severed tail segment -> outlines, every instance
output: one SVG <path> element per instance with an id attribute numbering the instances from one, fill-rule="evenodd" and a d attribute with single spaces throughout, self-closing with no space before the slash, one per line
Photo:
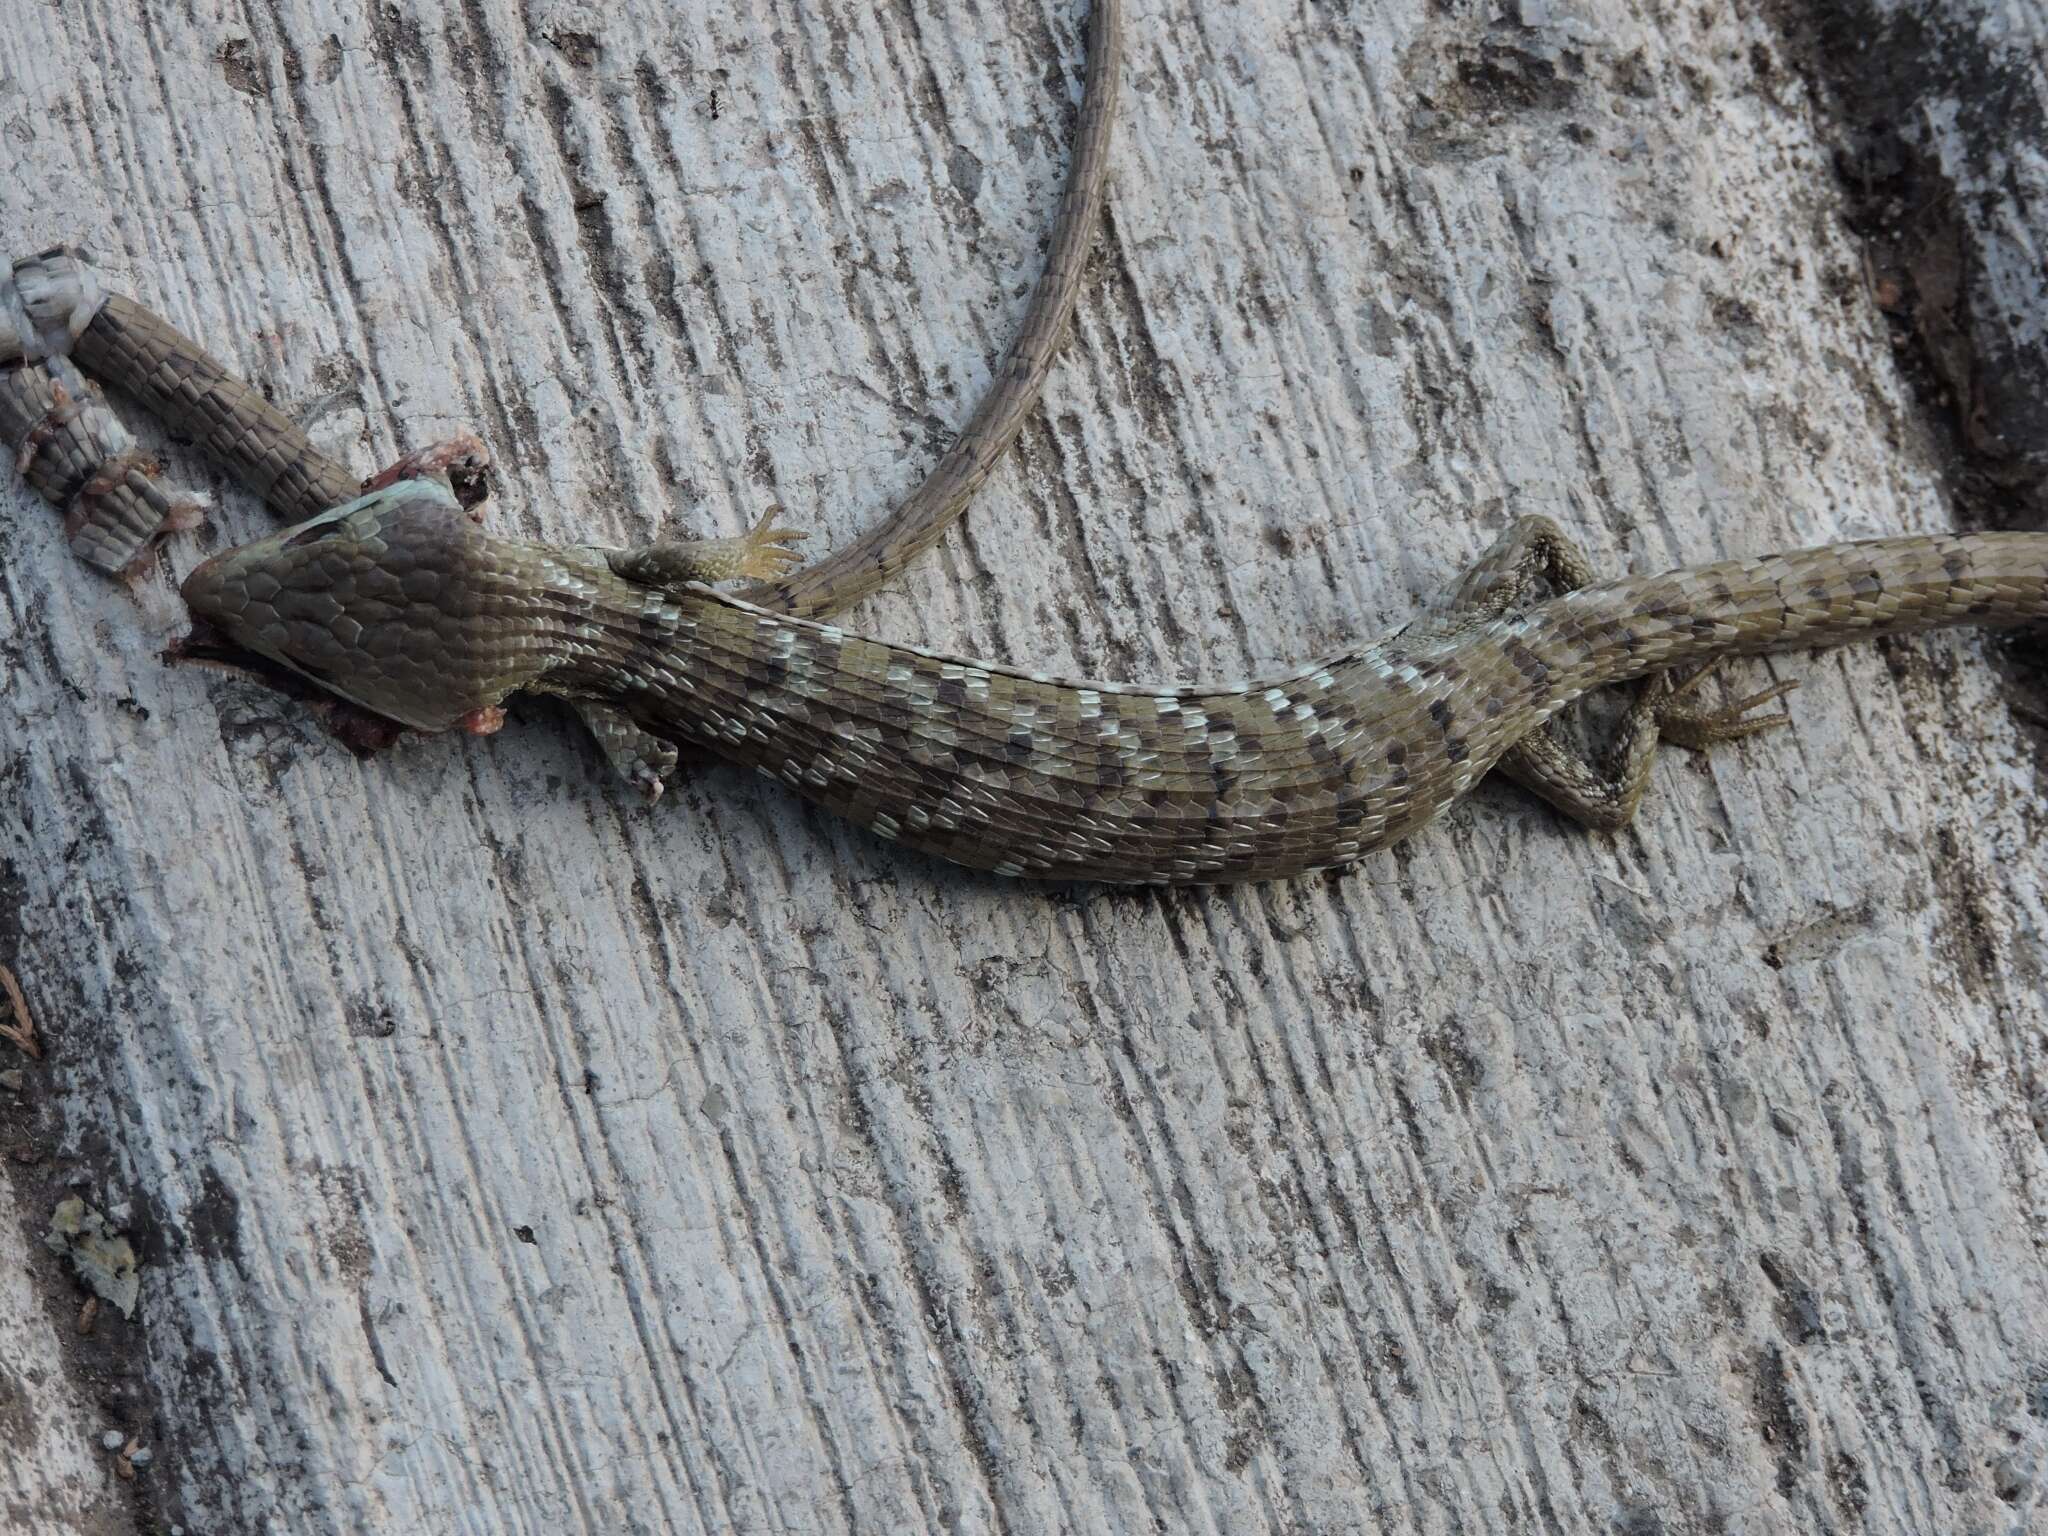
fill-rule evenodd
<path id="1" fill-rule="evenodd" d="M 84 378 L 64 356 L 52 356 L 42 361 L 0 360 L 0 439 L 16 447 L 15 467 L 26 483 L 65 516 L 65 533 L 75 555 L 101 573 L 126 579 L 138 573 L 162 536 L 199 525 L 211 500 L 205 495 L 160 484 L 158 463 L 144 453 L 105 403 L 97 386 Z"/>
<path id="2" fill-rule="evenodd" d="M 97 571 L 124 578 L 137 574 L 162 536 L 199 524 L 210 499 L 158 483 L 159 466 L 139 446 L 68 356 L 74 343 L 105 302 L 90 268 L 70 252 L 60 249 L 15 262 L 9 276 L 0 282 L 0 437 L 17 449 L 16 468 L 27 484 L 64 515 L 66 535 L 75 554 Z"/>
<path id="3" fill-rule="evenodd" d="M 195 522 L 205 499 L 155 486 L 156 469 L 85 380 L 88 375 L 130 395 L 157 415 L 171 432 L 198 444 L 291 521 L 307 518 L 353 497 L 357 483 L 345 466 L 319 452 L 295 424 L 168 322 L 121 295 L 104 291 L 90 263 L 69 248 L 58 247 L 15 263 L 0 281 L 0 436 L 20 450 L 21 472 L 33 488 L 65 512 L 73 549 L 92 566 L 111 574 L 133 574 L 160 536 Z"/>

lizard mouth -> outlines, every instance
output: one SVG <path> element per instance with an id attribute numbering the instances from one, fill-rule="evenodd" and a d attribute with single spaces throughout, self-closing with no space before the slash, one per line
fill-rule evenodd
<path id="1" fill-rule="evenodd" d="M 283 691 L 280 680 L 286 678 L 298 679 L 285 669 L 238 645 L 219 627 L 204 619 L 195 619 L 187 634 L 171 642 L 159 654 L 159 659 L 167 664 L 191 664 L 264 682 Z"/>
<path id="2" fill-rule="evenodd" d="M 367 758 L 393 745 L 407 726 L 329 692 L 303 674 L 236 643 L 223 629 L 203 618 L 195 618 L 189 633 L 166 646 L 159 658 L 166 664 L 195 666 L 252 682 L 308 708 L 327 731 L 359 758 Z"/>

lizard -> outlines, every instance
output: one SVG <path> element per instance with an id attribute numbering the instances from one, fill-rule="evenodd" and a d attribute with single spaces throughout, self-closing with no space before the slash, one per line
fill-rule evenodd
<path id="1" fill-rule="evenodd" d="M 1347 863 L 1438 817 L 1497 765 L 1588 826 L 1617 829 L 1635 814 L 1660 739 L 1701 749 L 1786 722 L 1749 711 L 1790 689 L 1784 682 L 1722 707 L 1695 702 L 1696 683 L 1716 661 L 1955 625 L 2009 626 L 2048 618 L 2048 534 L 2020 532 L 1881 538 L 1598 582 L 1554 521 L 1524 517 L 1432 609 L 1384 637 L 1265 680 L 1171 687 L 1078 681 L 872 639 L 714 591 L 711 580 L 769 569 L 788 554 L 769 523 L 742 540 L 681 541 L 618 551 L 500 538 L 479 526 L 443 479 L 406 479 L 274 536 L 215 555 L 184 581 L 187 605 L 231 640 L 375 713 L 423 731 L 494 728 L 502 699 L 521 690 L 576 700 L 627 777 L 655 790 L 680 741 L 757 770 L 884 837 L 999 875 L 1141 883 L 1206 883 L 1277 878 Z M 1588 691 L 1643 678 L 1605 764 L 1587 762 L 1547 722 Z"/>
<path id="2" fill-rule="evenodd" d="M 1619 829 L 1635 815 L 1661 740 L 1701 749 L 1788 723 L 1753 711 L 1794 686 L 1784 682 L 1721 707 L 1698 702 L 1697 686 L 1720 661 L 1957 625 L 2006 627 L 2048 619 L 2048 533 L 2011 532 L 1876 539 L 1605 580 L 1551 519 L 1525 516 L 1426 612 L 1385 636 L 1268 679 L 1189 687 L 1077 681 L 853 635 L 819 616 L 877 583 L 942 530 L 944 499 L 899 515 L 807 588 L 784 529 L 767 518 L 741 539 L 662 540 L 627 550 L 502 538 L 480 525 L 488 468 L 480 444 L 467 438 L 405 458 L 358 496 L 200 564 L 181 588 L 199 623 L 186 655 L 253 654 L 393 725 L 424 731 L 497 729 L 504 699 L 521 690 L 566 698 L 579 709 L 617 769 L 651 797 L 660 793 L 682 743 L 758 770 L 883 837 L 998 875 L 1150 884 L 1274 879 L 1348 863 L 1431 822 L 1497 769 L 1591 828 Z M 1588 761 L 1550 728 L 1558 713 L 1592 690 L 1638 684 L 1603 762 Z M 231 428 L 213 446 L 286 480 L 296 459 Z M 40 326 L 88 338 L 106 314 L 45 297 Z M 736 577 L 757 582 L 736 596 L 713 587 Z"/>

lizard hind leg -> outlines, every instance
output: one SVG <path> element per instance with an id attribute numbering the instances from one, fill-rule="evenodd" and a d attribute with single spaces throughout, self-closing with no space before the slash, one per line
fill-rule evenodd
<path id="1" fill-rule="evenodd" d="M 1797 680 L 1785 680 L 1724 706 L 1706 706 L 1690 701 L 1689 696 L 1715 669 L 1710 663 L 1695 670 L 1681 682 L 1673 682 L 1658 701 L 1657 717 L 1661 739 L 1701 752 L 1717 744 L 1791 724 L 1790 714 L 1783 712 L 1759 717 L 1748 712 L 1793 692 L 1799 685 Z"/>
<path id="2" fill-rule="evenodd" d="M 1642 679 L 1601 764 L 1592 762 L 1548 723 L 1511 745 L 1495 768 L 1585 827 L 1615 832 L 1630 822 L 1644 797 L 1660 740 L 1698 750 L 1790 723 L 1787 714 L 1755 716 L 1748 712 L 1791 691 L 1797 684 L 1786 681 L 1725 706 L 1701 706 L 1690 697 L 1713 669 L 1710 664 L 1678 682 L 1667 672 Z M 1528 605 L 1540 579 L 1558 593 L 1576 590 L 1598 578 L 1589 560 L 1552 519 L 1540 516 L 1522 517 L 1463 575 L 1441 605 L 1446 613 L 1477 618 L 1497 618 Z"/>
<path id="3" fill-rule="evenodd" d="M 1791 723 L 1788 714 L 1753 715 L 1748 712 L 1795 689 L 1797 682 L 1785 681 L 1723 706 L 1699 705 L 1687 697 L 1713 669 L 1710 664 L 1678 682 L 1669 671 L 1644 679 L 1619 725 L 1603 765 L 1595 766 L 1547 725 L 1519 741 L 1499 763 L 1501 770 L 1575 821 L 1594 830 L 1619 831 L 1631 821 L 1646 792 L 1659 741 L 1667 741 L 1697 751 Z"/>
<path id="4" fill-rule="evenodd" d="M 734 579 L 773 580 L 797 564 L 800 558 L 790 546 L 807 536 L 803 531 L 774 525 L 779 508 L 771 507 L 747 534 L 734 538 L 686 540 L 664 539 L 622 550 L 606 550 L 603 557 L 614 574 L 638 584 L 673 590 L 693 584 L 713 584 Z"/>
<path id="5" fill-rule="evenodd" d="M 651 804 L 659 798 L 677 769 L 679 754 L 676 745 L 643 729 L 629 714 L 612 705 L 589 699 L 569 700 L 601 748 L 610 766 Z"/>
<path id="6" fill-rule="evenodd" d="M 1622 723 L 1605 769 L 1591 762 L 1547 722 L 1509 747 L 1494 769 L 1585 825 L 1613 828 L 1626 823 L 1644 793 L 1657 739 L 1656 727 L 1641 711 L 1648 691 L 1640 689 L 1636 703 Z M 1597 574 L 1582 550 L 1548 516 L 1519 517 L 1438 602 L 1437 612 L 1454 621 L 1480 621 L 1505 616 L 1529 605 L 1541 580 L 1557 592 L 1572 591 L 1593 581 Z"/>
<path id="7" fill-rule="evenodd" d="M 1547 581 L 1556 593 L 1568 592 L 1593 582 L 1598 574 L 1582 550 L 1546 515 L 1521 516 L 1460 578 L 1439 602 L 1439 611 L 1481 619 L 1496 618 L 1528 605 L 1539 580 Z"/>

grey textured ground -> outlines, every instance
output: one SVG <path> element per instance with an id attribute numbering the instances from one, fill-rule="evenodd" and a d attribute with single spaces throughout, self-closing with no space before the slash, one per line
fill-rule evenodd
<path id="1" fill-rule="evenodd" d="M 158 663 L 191 539 L 130 596 L 67 564 L 54 517 L 16 489 L 0 503 L 0 959 L 21 973 L 53 1049 L 0 1114 L 21 1235 L 73 1190 L 126 1217 L 146 1260 L 141 1310 L 77 1337 L 69 1281 L 12 1234 L 0 1241 L 0 1524 L 59 1529 L 113 1489 L 137 1520 L 201 1531 L 2029 1531 L 2048 1519 L 2048 944 L 2040 761 L 2006 648 L 1966 635 L 1743 668 L 1737 686 L 1797 676 L 1796 727 L 1695 764 L 1673 754 L 1630 835 L 1589 838 L 1503 788 L 1344 877 L 1173 896 L 1025 887 L 964 876 L 825 821 L 773 786 L 708 767 L 650 814 L 543 708 L 492 740 L 428 740 L 359 766 L 268 695 Z M 1952 523 L 1953 442 L 1894 357 L 1910 303 L 1870 261 L 1811 80 L 1813 37 L 1715 3 L 1458 5 L 1136 0 L 1112 212 L 1074 340 L 1022 445 L 942 552 L 854 620 L 884 635 L 1096 674 L 1241 673 L 1400 619 L 1520 512 L 1549 512 L 1616 570 Z M 82 237 L 127 288 L 200 331 L 359 466 L 473 423 L 509 472 L 500 519 L 557 538 L 642 536 L 664 518 L 730 533 L 771 502 L 840 539 L 909 486 L 965 412 L 1018 312 L 1063 170 L 1083 19 L 1076 4 L 472 0 L 453 8 L 18 1 L 0 36 L 0 226 L 15 249 Z M 1937 100 L 1912 110 L 2019 252 L 2042 250 L 2040 149 L 1976 162 Z M 1975 25 L 2039 105 L 2042 10 L 2027 0 Z M 2011 260 L 1986 312 L 2041 329 L 2038 269 Z M 108 1480 L 96 1435 L 118 1424 L 157 1452 L 133 1485 Z M 254 532 L 261 512 L 230 494 L 211 540 Z"/>

